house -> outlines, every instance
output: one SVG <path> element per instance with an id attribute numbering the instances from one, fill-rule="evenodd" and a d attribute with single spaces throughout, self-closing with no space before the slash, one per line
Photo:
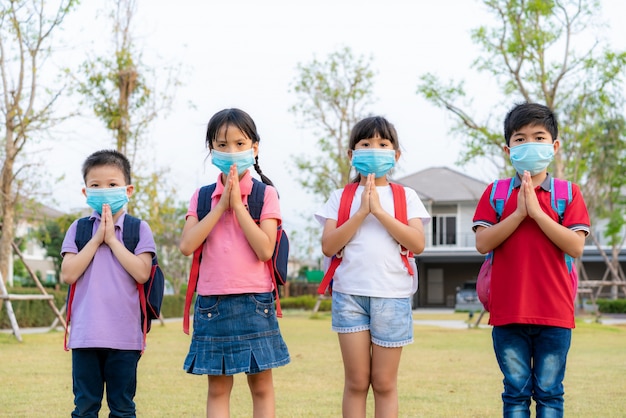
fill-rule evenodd
<path id="1" fill-rule="evenodd" d="M 413 300 L 413 307 L 454 307 L 457 288 L 462 288 L 466 281 L 475 281 L 484 257 L 475 248 L 475 238 L 472 229 L 472 221 L 476 205 L 488 184 L 447 167 L 432 167 L 393 181 L 414 189 L 432 217 L 432 222 L 425 228 L 426 244 L 424 252 L 416 257 L 419 273 L 419 289 Z M 607 268 L 601 253 L 592 240 L 588 240 L 579 268 L 579 272 L 581 283 L 606 281 L 607 276 Z M 608 297 L 616 294 L 616 288 L 607 285 L 593 287 L 599 296 Z M 592 231 L 602 245 L 603 239 L 597 231 L 602 231 L 602 225 L 592 226 Z M 622 250 L 618 258 L 623 271 L 626 267 L 626 251 Z M 626 296 L 626 283 L 617 290 L 618 295 Z"/>

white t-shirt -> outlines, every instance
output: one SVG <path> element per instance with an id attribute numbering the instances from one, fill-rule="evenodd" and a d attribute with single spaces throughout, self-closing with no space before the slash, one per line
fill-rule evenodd
<path id="1" fill-rule="evenodd" d="M 336 270 L 333 282 L 333 290 L 352 295 L 395 298 L 410 297 L 414 291 L 412 287 L 412 278 L 408 273 L 401 257 L 399 244 L 373 215 L 369 213 L 353 237 L 346 245 L 343 252 L 343 259 Z M 431 217 L 413 189 L 405 187 L 408 219 L 420 218 L 425 226 L 430 221 Z M 324 226 L 327 219 L 337 220 L 340 201 L 343 189 L 338 189 L 333 192 L 326 204 L 314 216 Z M 392 188 L 388 185 L 376 187 L 383 209 L 390 214 L 394 215 L 394 206 Z M 351 218 L 360 207 L 361 197 L 364 186 L 358 186 L 351 207 L 350 214 Z"/>

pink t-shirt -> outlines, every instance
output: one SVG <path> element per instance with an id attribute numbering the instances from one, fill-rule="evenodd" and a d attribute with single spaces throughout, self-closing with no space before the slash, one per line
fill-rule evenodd
<path id="1" fill-rule="evenodd" d="M 254 293 L 268 292 L 273 290 L 273 283 L 268 264 L 259 260 L 247 240 L 239 224 L 233 211 L 229 209 L 222 216 L 204 242 L 197 286 L 197 293 L 205 296 L 214 295 Z M 275 188 L 267 186 L 265 191 L 263 207 L 260 220 L 275 219 L 280 223 L 281 219 L 278 196 Z M 252 189 L 252 177 L 248 171 L 240 181 L 240 188 L 244 204 L 247 204 L 247 199 Z M 216 205 L 225 189 L 219 175 L 214 192 L 212 196 L 212 208 Z M 187 215 L 197 217 L 197 206 L 199 189 L 197 189 L 191 198 Z"/>

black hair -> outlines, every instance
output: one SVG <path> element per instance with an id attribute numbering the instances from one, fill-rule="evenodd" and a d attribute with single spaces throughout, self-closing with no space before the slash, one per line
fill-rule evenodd
<path id="1" fill-rule="evenodd" d="M 392 144 L 394 150 L 399 150 L 399 145 L 398 136 L 394 125 L 381 116 L 371 116 L 361 120 L 355 124 L 351 131 L 349 141 L 349 149 L 354 150 L 358 142 L 364 139 L 373 138 L 377 136 L 383 139 L 389 140 Z M 359 182 L 362 176 L 357 172 L 356 176 L 351 182 Z"/>
<path id="2" fill-rule="evenodd" d="M 129 161 L 125 155 L 116 150 L 102 150 L 92 153 L 84 162 L 82 168 L 82 173 L 84 181 L 86 181 L 89 171 L 95 167 L 106 166 L 113 166 L 119 168 L 123 174 L 127 185 L 131 185 L 131 169 Z"/>
<path id="3" fill-rule="evenodd" d="M 507 146 L 510 146 L 510 139 L 513 134 L 526 126 L 543 126 L 552 135 L 552 142 L 556 141 L 558 137 L 558 124 L 556 116 L 552 110 L 547 106 L 536 103 L 525 102 L 515 105 L 507 114 L 504 121 L 504 134 Z"/>
<path id="4" fill-rule="evenodd" d="M 213 115 L 208 123 L 206 137 L 206 146 L 213 151 L 213 143 L 217 138 L 218 133 L 222 127 L 231 125 L 239 129 L 245 136 L 251 140 L 253 144 L 260 142 L 260 137 L 258 133 L 254 122 L 250 115 L 242 110 L 235 108 L 231 108 L 222 110 Z M 263 183 L 273 186 L 272 182 L 268 177 L 263 174 L 258 162 L 258 154 L 255 158 L 254 168 L 259 175 Z"/>

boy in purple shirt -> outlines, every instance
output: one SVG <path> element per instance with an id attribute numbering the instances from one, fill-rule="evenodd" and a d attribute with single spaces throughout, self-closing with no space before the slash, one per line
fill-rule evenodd
<path id="1" fill-rule="evenodd" d="M 76 284 L 71 310 L 71 329 L 68 346 L 72 351 L 72 372 L 75 409 L 71 417 L 97 417 L 106 386 L 107 401 L 112 417 L 135 417 L 134 397 L 136 392 L 137 366 L 143 347 L 140 306 L 137 284 L 144 284 L 149 278 L 156 246 L 149 225 L 141 220 L 139 241 L 133 255 L 125 246 L 122 238 L 125 213 L 124 207 L 135 190 L 130 177 L 130 163 L 124 155 L 114 150 L 102 150 L 94 153 L 85 160 L 82 170 L 85 186 L 82 190 L 87 199 L 87 204 L 95 210 L 90 217 L 94 220 L 92 237 L 80 251 L 75 243 L 78 219 L 71 225 L 66 234 L 62 247 L 63 262 L 61 268 L 61 278 L 66 284 Z"/>

